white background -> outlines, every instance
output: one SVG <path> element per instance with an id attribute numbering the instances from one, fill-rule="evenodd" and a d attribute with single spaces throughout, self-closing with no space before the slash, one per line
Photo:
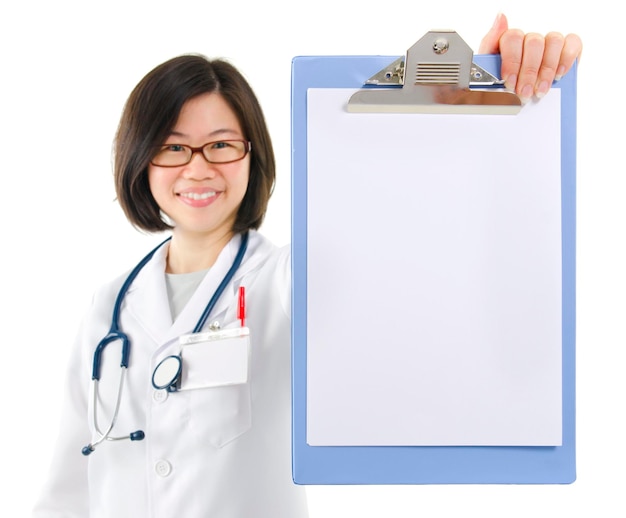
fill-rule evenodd
<path id="1" fill-rule="evenodd" d="M 0 516 L 27 516 L 44 477 L 57 431 L 62 374 L 78 322 L 96 286 L 134 265 L 158 237 L 143 236 L 129 226 L 115 202 L 111 174 L 111 144 L 123 103 L 138 80 L 161 61 L 189 51 L 228 59 L 248 77 L 264 107 L 278 158 L 278 184 L 263 231 L 279 245 L 290 240 L 290 64 L 294 55 L 400 55 L 429 29 L 455 29 L 475 50 L 499 10 L 507 14 L 512 25 L 531 31 L 578 32 L 585 43 L 579 78 L 578 127 L 578 238 L 577 403 L 578 481 L 566 486 L 488 486 L 309 487 L 311 518 L 357 517 L 479 517 L 625 516 L 624 400 L 626 393 L 626 289 L 624 235 L 626 212 L 623 151 L 625 110 L 622 89 L 626 83 L 616 15 L 606 2 L 583 3 L 578 9 L 569 1 L 510 0 L 471 2 L 456 0 L 445 3 L 317 0 L 313 2 L 255 1 L 119 1 L 93 2 L 36 0 L 4 4 L 0 18 L 0 208 L 4 231 L 2 246 L 2 384 L 0 438 Z"/>

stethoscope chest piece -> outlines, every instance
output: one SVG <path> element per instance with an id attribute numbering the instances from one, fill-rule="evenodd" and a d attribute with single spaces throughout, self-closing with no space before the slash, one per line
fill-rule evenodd
<path id="1" fill-rule="evenodd" d="M 173 392 L 177 390 L 177 383 L 180 377 L 182 369 L 182 360 L 180 356 L 176 355 L 172 355 L 163 359 L 154 369 L 152 377 L 152 384 L 155 389 L 160 390 L 166 390 L 169 392 Z"/>

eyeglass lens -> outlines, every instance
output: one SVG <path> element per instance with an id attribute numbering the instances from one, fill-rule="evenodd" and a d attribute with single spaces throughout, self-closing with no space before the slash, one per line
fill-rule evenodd
<path id="1" fill-rule="evenodd" d="M 184 165 L 190 162 L 194 152 L 202 152 L 206 160 L 211 163 L 226 163 L 236 161 L 241 159 L 248 153 L 248 144 L 246 141 L 234 140 L 224 140 L 222 141 L 210 142 L 199 148 L 193 148 L 189 146 L 180 144 L 170 144 L 162 146 L 152 160 L 152 164 L 159 166 L 179 166 Z"/>

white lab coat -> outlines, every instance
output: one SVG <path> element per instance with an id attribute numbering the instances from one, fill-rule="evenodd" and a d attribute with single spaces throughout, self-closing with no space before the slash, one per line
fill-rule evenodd
<path id="1" fill-rule="evenodd" d="M 247 324 L 251 334 L 251 360 L 249 384 L 175 392 L 155 391 L 150 384 L 153 370 L 161 359 L 178 351 L 178 337 L 192 331 L 206 304 L 231 265 L 241 242 L 238 235 L 227 245 L 174 324 L 171 320 L 164 274 L 167 245 L 161 248 L 135 279 L 124 300 L 119 323 L 131 341 L 130 361 L 119 416 L 112 435 L 126 435 L 138 429 L 145 431 L 144 441 L 105 441 L 87 458 L 80 451 L 93 439 L 90 388 L 94 347 L 109 330 L 114 302 L 126 274 L 99 290 L 81 327 L 71 358 L 61 432 L 57 443 L 50 478 L 35 509 L 34 517 L 149 518 L 303 518 L 307 516 L 304 488 L 295 485 L 291 479 L 290 396 L 290 263 L 288 249 L 278 249 L 257 233 L 252 231 L 244 261 L 214 308 L 209 321 L 219 320 L 223 328 L 237 325 L 237 287 L 246 287 Z M 111 344 L 106 350 L 102 365 L 98 417 L 101 431 L 105 429 L 116 397 L 121 358 L 119 344 Z"/>

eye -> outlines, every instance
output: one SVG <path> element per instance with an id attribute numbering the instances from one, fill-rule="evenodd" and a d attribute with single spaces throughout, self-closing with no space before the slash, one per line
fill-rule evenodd
<path id="1" fill-rule="evenodd" d="M 162 152 L 182 152 L 185 150 L 185 146 L 177 144 L 171 144 L 167 145 L 164 145 L 161 149 Z"/>
<path id="2" fill-rule="evenodd" d="M 231 146 L 231 143 L 227 141 L 216 141 L 218 142 L 213 142 L 211 145 L 211 149 L 223 149 Z"/>

